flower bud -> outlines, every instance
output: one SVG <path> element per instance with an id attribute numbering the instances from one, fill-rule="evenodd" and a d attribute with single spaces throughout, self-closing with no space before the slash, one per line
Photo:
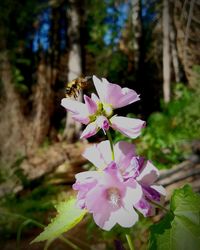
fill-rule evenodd
<path id="1" fill-rule="evenodd" d="M 110 126 L 109 123 L 108 119 L 104 116 L 99 116 L 98 118 L 97 116 L 96 122 L 98 126 L 99 127 L 103 129 L 104 131 L 109 129 Z"/>

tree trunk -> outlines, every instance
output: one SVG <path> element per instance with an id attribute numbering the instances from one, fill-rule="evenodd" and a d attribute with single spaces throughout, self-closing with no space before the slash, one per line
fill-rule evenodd
<path id="1" fill-rule="evenodd" d="M 44 63 L 46 62 L 42 61 L 41 61 L 38 66 L 37 73 L 37 83 L 34 90 L 34 105 L 35 115 L 34 120 L 32 125 L 33 127 L 33 132 L 31 133 L 33 137 L 32 145 L 32 149 L 40 145 L 48 135 L 50 127 L 50 119 L 52 114 L 53 108 L 53 92 L 51 87 L 53 83 L 54 78 L 52 73 L 53 69 L 50 65 Z M 53 73 L 56 74 L 56 72 Z"/>
<path id="2" fill-rule="evenodd" d="M 32 136 L 33 134 L 32 148 L 34 147 L 36 148 L 42 144 L 46 138 L 50 135 L 50 131 L 53 127 L 52 120 L 52 116 L 55 111 L 56 107 L 54 100 L 56 93 L 54 88 L 57 78 L 60 54 L 60 42 L 59 37 L 60 39 L 59 33 L 60 29 L 59 24 L 62 5 L 57 5 L 57 1 L 51 3 L 52 7 L 51 22 L 51 28 L 49 37 L 50 43 L 51 48 L 48 53 L 44 52 L 41 52 L 40 57 L 41 58 L 37 67 L 37 82 L 34 87 L 33 94 L 33 106 L 34 120 L 32 125 L 33 129 Z"/>
<path id="3" fill-rule="evenodd" d="M 51 66 L 51 63 L 47 62 L 47 57 L 43 52 L 39 63 L 37 66 L 36 75 L 37 77 L 36 84 L 33 85 L 32 94 L 25 97 L 16 90 L 15 83 L 18 80 L 13 77 L 12 67 L 16 65 L 11 65 L 8 51 L 6 49 L 6 42 L 0 44 L 0 54 L 1 68 L 0 70 L 2 86 L 4 91 L 0 95 L 5 98 L 0 104 L 1 115 L 0 128 L 0 137 L 1 159 L 7 163 L 7 165 L 11 165 L 15 162 L 17 158 L 23 157 L 30 154 L 34 154 L 34 150 L 42 143 L 49 133 L 51 116 L 53 111 L 54 92 L 53 91 L 52 86 L 55 82 L 56 72 L 57 72 L 55 68 Z M 30 107 L 27 105 L 31 103 Z M 16 53 L 12 51 L 11 53 Z"/>
<path id="4" fill-rule="evenodd" d="M 177 32 L 177 46 L 179 57 L 183 66 L 184 71 L 189 84 L 192 87 L 194 87 L 196 82 L 196 74 L 192 68 L 196 65 L 200 65 L 199 47 L 200 27 L 199 14 L 200 16 L 200 6 L 199 1 L 192 0 L 190 1 L 185 1 L 177 0 L 173 3 L 174 5 L 174 20 Z"/>
<path id="5" fill-rule="evenodd" d="M 16 157 L 21 157 L 25 155 L 25 148 L 26 144 L 25 139 L 26 134 L 25 133 L 25 129 L 27 125 L 26 121 L 25 121 L 21 111 L 20 98 L 17 92 L 16 92 L 12 77 L 12 72 L 10 62 L 8 55 L 8 51 L 0 51 L 0 61 L 1 67 L 0 71 L 2 86 L 3 90 L 1 94 L 2 99 L 0 105 L 1 118 L 0 123 L 0 147 L 1 165 L 6 164 L 7 168 L 11 162 L 13 162 Z"/>
<path id="6" fill-rule="evenodd" d="M 173 15 L 171 13 L 173 13 L 173 6 L 169 6 L 171 7 L 170 9 L 170 44 L 171 52 L 172 62 L 174 73 L 176 83 L 181 81 L 181 73 L 180 68 L 181 70 L 178 54 L 176 43 L 176 31 L 174 25 L 173 19 Z"/>
<path id="7" fill-rule="evenodd" d="M 67 13 L 67 14 L 69 21 L 68 35 L 69 39 L 70 48 L 68 62 L 68 81 L 70 81 L 82 75 L 82 68 L 81 55 L 80 34 L 80 18 L 78 8 L 78 1 L 74 0 L 70 0 L 70 9 Z M 81 124 L 78 123 L 73 120 L 72 117 L 71 113 L 67 113 L 66 124 L 64 135 L 68 142 L 72 142 L 79 138 L 81 128 Z M 82 96 L 81 92 L 77 100 L 82 101 Z"/>
<path id="8" fill-rule="evenodd" d="M 131 1 L 132 17 L 132 22 L 134 37 L 133 41 L 134 59 L 134 67 L 136 71 L 138 70 L 140 55 L 140 41 L 141 37 L 142 27 L 140 16 L 141 5 L 140 0 L 133 0 Z"/>
<path id="9" fill-rule="evenodd" d="M 170 101 L 170 87 L 171 75 L 170 50 L 170 43 L 169 36 L 170 32 L 169 13 L 169 1 L 167 0 L 163 0 L 163 90 L 164 102 L 167 103 Z"/>

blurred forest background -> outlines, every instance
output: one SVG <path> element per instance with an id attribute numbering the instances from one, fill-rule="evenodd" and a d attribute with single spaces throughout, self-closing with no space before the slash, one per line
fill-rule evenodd
<path id="1" fill-rule="evenodd" d="M 0 243 L 1 249 L 43 249 L 43 244 L 28 245 L 39 232 L 37 221 L 46 225 L 55 212 L 53 206 L 57 200 L 66 199 L 71 193 L 71 186 L 74 181 L 74 174 L 90 167 L 80 155 L 89 144 L 102 139 L 104 134 L 99 134 L 89 142 L 79 140 L 80 132 L 83 128 L 72 120 L 70 115 L 60 105 L 61 99 L 65 97 L 66 83 L 79 76 L 95 75 L 106 78 L 111 82 L 134 89 L 142 100 L 119 111 L 124 115 L 140 117 L 148 122 L 141 137 L 134 141 L 137 146 L 138 153 L 149 158 L 162 170 L 160 182 L 171 190 L 183 183 L 190 182 L 196 191 L 200 191 L 198 180 L 200 172 L 199 160 L 200 154 L 200 11 L 200 0 L 51 0 L 1 0 L 0 5 L 0 107 L 1 114 L 0 121 Z M 119 229 L 114 232 L 101 234 L 94 224 L 87 219 L 67 236 L 82 249 L 115 249 L 108 246 L 121 233 Z M 147 225 L 151 224 L 151 220 L 144 220 L 134 228 L 133 234 L 137 236 L 136 249 L 145 249 L 148 238 Z M 48 249 L 74 249 L 59 241 L 52 244 Z M 114 131 L 112 135 L 115 141 L 126 138 Z M 75 234 L 84 235 L 78 240 Z"/>

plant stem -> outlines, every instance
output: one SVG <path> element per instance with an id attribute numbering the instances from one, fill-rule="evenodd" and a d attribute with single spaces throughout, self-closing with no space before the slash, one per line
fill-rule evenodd
<path id="1" fill-rule="evenodd" d="M 17 233 L 17 249 L 21 249 L 19 247 L 21 235 L 23 227 L 24 227 L 29 224 L 31 223 L 36 225 L 37 226 L 41 228 L 45 228 L 45 226 L 37 221 L 33 219 L 20 214 L 15 213 L 3 212 L 5 211 L 1 212 L 0 213 L 1 214 L 3 214 L 11 216 L 20 218 L 25 220 L 20 226 Z M 64 237 L 63 235 L 59 236 L 58 237 L 58 238 L 70 246 L 74 249 L 77 250 L 81 250 L 80 248 L 69 240 Z M 46 249 L 47 249 L 50 244 L 48 244 Z"/>
<path id="2" fill-rule="evenodd" d="M 68 245 L 72 247 L 73 249 L 77 250 L 81 250 L 78 246 L 73 243 L 62 235 L 58 237 L 60 238 L 58 239 L 60 239 Z"/>
<path id="3" fill-rule="evenodd" d="M 126 237 L 130 250 L 134 250 L 134 247 L 133 242 L 129 234 L 126 234 Z"/>
<path id="4" fill-rule="evenodd" d="M 112 138 L 110 133 L 109 130 L 106 132 L 106 134 L 110 143 L 111 150 L 112 154 L 112 159 L 114 162 L 114 157 L 115 159 L 114 154 L 114 150 Z"/>
<path id="5" fill-rule="evenodd" d="M 163 206 L 151 200 L 149 200 L 150 203 L 165 211 L 168 212 L 170 212 L 170 210 L 169 210 Z"/>
<path id="6" fill-rule="evenodd" d="M 106 134 L 110 143 L 111 150 L 112 154 L 112 159 L 114 162 L 115 157 L 114 156 L 114 148 L 112 139 L 111 135 L 109 131 L 107 131 Z M 129 234 L 127 234 L 125 235 L 129 246 L 130 250 L 134 250 L 134 246 L 132 242 L 131 238 Z"/>

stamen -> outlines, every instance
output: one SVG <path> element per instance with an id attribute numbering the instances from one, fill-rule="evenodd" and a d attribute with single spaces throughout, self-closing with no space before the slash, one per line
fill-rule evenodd
<path id="1" fill-rule="evenodd" d="M 111 117 L 113 113 L 113 109 L 111 105 L 109 104 L 103 103 L 103 109 L 105 113 L 105 114 L 107 117 Z"/>
<path id="2" fill-rule="evenodd" d="M 110 187 L 107 191 L 107 197 L 109 201 L 113 206 L 118 207 L 120 206 L 120 197 L 119 190 L 117 188 L 113 187 L 111 189 Z"/>

